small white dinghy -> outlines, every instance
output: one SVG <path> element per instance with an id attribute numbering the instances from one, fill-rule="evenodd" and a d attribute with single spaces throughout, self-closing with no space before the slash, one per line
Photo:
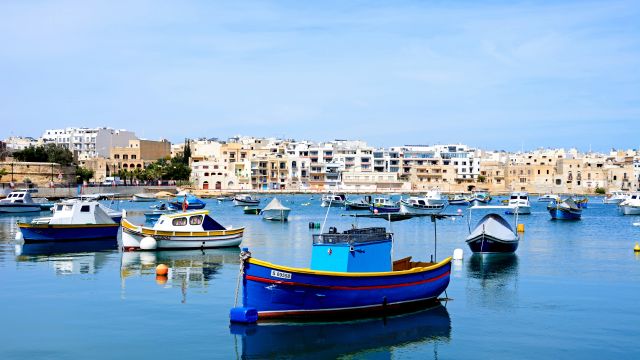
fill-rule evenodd
<path id="1" fill-rule="evenodd" d="M 270 203 L 262 210 L 260 214 L 262 215 L 264 220 L 279 221 L 287 221 L 291 209 L 284 206 L 281 203 L 278 199 L 274 197 Z"/>

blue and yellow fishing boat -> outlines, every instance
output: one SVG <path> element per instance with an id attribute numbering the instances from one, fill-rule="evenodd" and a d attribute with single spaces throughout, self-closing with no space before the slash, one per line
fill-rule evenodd
<path id="1" fill-rule="evenodd" d="M 424 307 L 428 303 L 433 304 L 449 285 L 451 257 L 439 262 L 413 262 L 410 257 L 393 262 L 391 256 L 393 234 L 382 227 L 351 229 L 340 233 L 333 227 L 328 233 L 313 235 L 311 268 L 296 268 L 279 265 L 253 258 L 247 250 L 243 251 L 242 274 L 243 307 L 231 309 L 231 321 L 251 322 L 251 318 L 261 319 L 280 318 L 347 317 L 360 316 L 375 312 Z"/>

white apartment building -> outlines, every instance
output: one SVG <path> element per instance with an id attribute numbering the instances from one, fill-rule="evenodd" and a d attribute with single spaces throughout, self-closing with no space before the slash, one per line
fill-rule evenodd
<path id="1" fill-rule="evenodd" d="M 31 137 L 12 136 L 4 140 L 6 147 L 9 151 L 16 151 L 23 150 L 31 146 L 35 146 L 39 145 L 38 140 Z"/>
<path id="2" fill-rule="evenodd" d="M 133 132 L 108 128 L 78 128 L 70 127 L 62 129 L 52 129 L 46 130 L 40 138 L 43 143 L 52 143 L 60 145 L 76 153 L 79 159 L 88 159 L 98 157 L 109 157 L 111 148 L 114 147 L 126 147 L 130 140 L 136 140 L 137 138 Z"/>

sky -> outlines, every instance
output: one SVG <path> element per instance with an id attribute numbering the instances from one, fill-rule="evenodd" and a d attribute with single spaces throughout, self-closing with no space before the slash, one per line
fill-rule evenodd
<path id="1" fill-rule="evenodd" d="M 179 143 L 185 138 L 216 137 L 223 139 L 237 134 L 314 140 L 359 139 L 376 146 L 463 143 L 487 149 L 517 150 L 544 147 L 573 147 L 605 151 L 611 148 L 638 148 L 640 143 L 640 1 L 321 1 L 46 1 L 2 0 L 0 6 L 0 136 L 40 136 L 45 129 L 73 126 L 127 128 L 148 139 L 166 138 Z"/>

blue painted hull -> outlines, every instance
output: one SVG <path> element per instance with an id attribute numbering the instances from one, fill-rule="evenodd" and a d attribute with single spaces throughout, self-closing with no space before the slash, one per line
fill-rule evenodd
<path id="1" fill-rule="evenodd" d="M 29 224 L 20 224 L 20 229 L 25 243 L 51 242 L 66 241 L 91 240 L 106 239 L 116 239 L 120 224 L 108 224 L 97 226 L 89 226 L 42 225 L 30 226 Z"/>
<path id="2" fill-rule="evenodd" d="M 397 213 L 400 211 L 400 207 L 385 207 L 375 206 L 371 206 L 370 209 L 370 211 L 376 213 L 376 210 L 378 214 L 382 213 Z"/>
<path id="3" fill-rule="evenodd" d="M 205 208 L 206 204 L 207 203 L 201 202 L 203 203 L 191 203 L 187 206 L 187 210 L 197 210 Z M 182 203 L 180 202 L 173 202 L 169 203 L 170 208 L 181 210 L 182 208 Z"/>
<path id="4" fill-rule="evenodd" d="M 467 241 L 468 246 L 473 253 L 512 253 L 516 251 L 518 247 L 519 241 L 498 241 L 488 236 L 483 236 L 485 237 L 480 237 L 471 241 Z"/>
<path id="5" fill-rule="evenodd" d="M 19 250 L 16 250 L 16 254 L 20 256 L 54 255 L 56 254 L 73 253 L 90 252 L 114 250 L 118 250 L 118 242 L 116 237 L 112 239 L 100 240 L 65 241 L 63 242 L 42 242 L 19 245 Z"/>
<path id="6" fill-rule="evenodd" d="M 451 265 L 449 258 L 432 269 L 418 272 L 407 272 L 396 275 L 344 276 L 348 273 L 309 272 L 305 269 L 282 268 L 265 262 L 256 263 L 251 259 L 246 261 L 243 279 L 243 306 L 257 309 L 260 320 L 265 318 L 337 316 L 360 314 L 412 306 L 418 303 L 433 302 L 448 287 Z"/>
<path id="7" fill-rule="evenodd" d="M 555 208 L 550 208 L 549 211 L 550 215 L 553 220 L 580 220 L 581 218 L 581 212 L 573 212 Z"/>

